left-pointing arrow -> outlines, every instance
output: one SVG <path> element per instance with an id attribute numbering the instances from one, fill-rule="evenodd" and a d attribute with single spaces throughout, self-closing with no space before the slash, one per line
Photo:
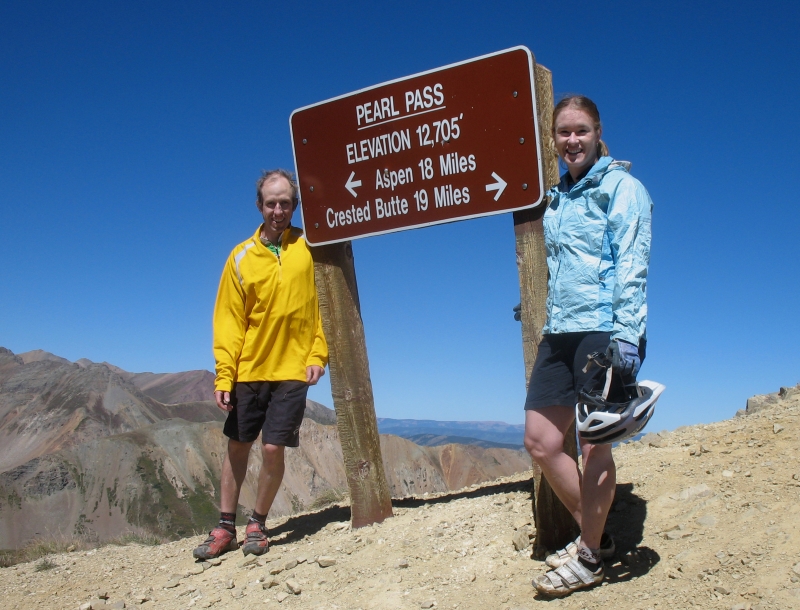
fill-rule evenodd
<path id="1" fill-rule="evenodd" d="M 502 194 L 507 184 L 496 172 L 492 172 L 492 176 L 496 181 L 495 183 L 489 184 L 485 186 L 486 191 L 490 191 L 495 190 L 497 191 L 494 197 L 494 200 L 497 201 Z"/>
<path id="2" fill-rule="evenodd" d="M 355 176 L 355 171 L 352 171 L 345 185 L 346 189 L 351 193 L 353 197 L 357 197 L 357 194 L 354 187 L 359 187 L 363 184 L 361 180 L 352 180 Z"/>

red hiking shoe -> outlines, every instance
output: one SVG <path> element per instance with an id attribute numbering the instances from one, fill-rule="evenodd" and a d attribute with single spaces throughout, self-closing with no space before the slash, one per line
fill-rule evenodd
<path id="1" fill-rule="evenodd" d="M 200 559 L 204 560 L 218 557 L 223 553 L 238 549 L 238 544 L 235 534 L 222 527 L 216 527 L 210 533 L 207 539 L 193 551 L 193 555 L 196 559 Z"/>
<path id="2" fill-rule="evenodd" d="M 246 537 L 242 549 L 245 556 L 249 554 L 257 555 L 261 555 L 267 552 L 269 547 L 268 543 L 267 528 L 261 523 L 255 521 L 251 521 L 247 524 L 246 531 Z"/>

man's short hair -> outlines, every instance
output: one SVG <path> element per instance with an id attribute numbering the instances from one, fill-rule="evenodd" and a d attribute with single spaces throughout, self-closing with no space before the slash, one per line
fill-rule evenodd
<path id="1" fill-rule="evenodd" d="M 263 202 L 261 189 L 265 183 L 277 177 L 283 177 L 289 182 L 292 193 L 292 209 L 295 210 L 299 202 L 299 189 L 293 173 L 287 170 L 278 168 L 280 169 L 264 170 L 256 183 L 257 196 L 256 203 L 257 208 L 261 211 L 263 206 Z"/>

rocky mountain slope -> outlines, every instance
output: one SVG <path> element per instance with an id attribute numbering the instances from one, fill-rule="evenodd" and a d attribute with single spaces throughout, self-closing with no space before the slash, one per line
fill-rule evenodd
<path id="1" fill-rule="evenodd" d="M 530 584 L 531 578 L 545 569 L 542 562 L 531 559 L 531 482 L 526 474 L 456 492 L 394 501 L 394 516 L 381 524 L 351 531 L 347 505 L 268 521 L 273 542 L 269 553 L 258 560 L 235 551 L 209 563 L 194 563 L 190 550 L 203 539 L 203 534 L 160 546 L 112 546 L 55 555 L 0 570 L 0 599 L 12 609 L 130 607 L 142 604 L 144 608 L 290 608 L 298 610 L 407 610 L 426 608 L 528 610 L 543 606 Z M 607 526 L 617 543 L 617 555 L 607 563 L 606 584 L 546 605 L 573 610 L 612 608 L 620 610 L 698 609 L 753 610 L 798 608 L 800 604 L 800 395 L 799 386 L 751 403 L 747 412 L 724 422 L 682 428 L 671 433 L 653 434 L 614 449 L 619 469 L 617 494 Z"/>
<path id="2" fill-rule="evenodd" d="M 199 370 L 176 373 L 131 373 L 104 361 L 102 364 L 138 388 L 145 394 L 158 401 L 165 404 L 187 403 L 208 401 L 212 399 L 213 391 L 214 375 L 208 370 Z M 34 350 L 17 355 L 26 363 L 48 360 L 67 364 L 71 364 L 69 360 L 63 358 L 42 350 Z M 81 359 L 76 362 L 79 366 L 88 367 L 95 364 L 87 359 Z"/>
<path id="3" fill-rule="evenodd" d="M 195 374 L 131 374 L 106 363 L 70 362 L 41 350 L 17 356 L 0 348 L 0 458 L 0 549 L 18 548 L 37 538 L 76 536 L 100 542 L 134 530 L 174 538 L 210 528 L 217 518 L 218 486 L 226 442 L 222 434 L 223 413 L 210 401 L 164 404 L 144 393 L 154 391 L 166 399 L 198 397 L 210 393 L 210 386 L 194 395 L 194 390 L 208 383 L 207 376 Z M 450 490 L 526 470 L 530 464 L 528 456 L 516 450 L 449 445 L 423 448 L 397 436 L 380 436 L 388 482 L 394 497 Z M 314 505 L 341 498 L 348 492 L 334 411 L 308 400 L 306 418 L 301 429 L 301 448 L 287 451 L 287 471 L 271 512 L 273 516 L 288 515 Z M 242 511 L 252 510 L 261 455 L 255 445 L 240 501 Z M 181 390 L 181 379 L 187 383 L 188 391 Z"/>
<path id="4" fill-rule="evenodd" d="M 0 347 L 0 447 L 0 472 L 8 470 L 35 458 L 96 439 L 133 430 L 168 418 L 181 417 L 191 421 L 214 421 L 220 419 L 219 411 L 210 401 L 167 406 L 147 395 L 108 366 L 89 362 L 73 363 L 44 352 L 28 353 L 28 360 Z"/>
<path id="5" fill-rule="evenodd" d="M 199 370 L 177 373 L 129 373 L 118 368 L 121 375 L 147 395 L 165 404 L 206 401 L 213 400 L 214 374 L 206 370 Z"/>

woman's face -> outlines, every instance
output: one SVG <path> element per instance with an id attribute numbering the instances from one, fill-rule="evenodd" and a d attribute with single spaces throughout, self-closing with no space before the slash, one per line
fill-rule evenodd
<path id="1" fill-rule="evenodd" d="M 558 114 L 555 123 L 555 144 L 558 153 L 565 163 L 573 179 L 577 179 L 595 164 L 598 158 L 597 151 L 602 131 L 595 129 L 592 119 L 585 111 L 572 107 L 567 107 Z"/>

